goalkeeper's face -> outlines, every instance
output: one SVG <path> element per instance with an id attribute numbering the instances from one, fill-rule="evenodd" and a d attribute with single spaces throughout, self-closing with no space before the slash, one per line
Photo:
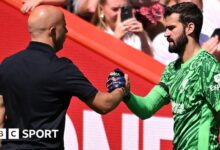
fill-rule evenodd
<path id="1" fill-rule="evenodd" d="M 185 50 L 186 45 L 188 42 L 187 36 L 186 35 L 184 31 L 183 31 L 181 35 L 178 37 L 177 38 L 175 41 L 173 39 L 173 44 L 170 44 L 168 48 L 169 52 L 173 53 L 177 53 L 178 54 L 182 52 L 183 52 L 184 48 Z"/>
<path id="2" fill-rule="evenodd" d="M 165 24 L 166 28 L 164 36 L 166 37 L 168 42 L 169 42 L 169 52 L 174 53 L 180 54 L 185 48 L 188 42 L 188 39 L 185 32 L 185 28 L 183 24 L 179 21 L 179 14 L 175 13 L 174 13 L 169 16 L 165 18 Z"/>

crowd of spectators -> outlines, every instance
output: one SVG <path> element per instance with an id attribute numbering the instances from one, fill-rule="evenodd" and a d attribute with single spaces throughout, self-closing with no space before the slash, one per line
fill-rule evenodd
<path id="1" fill-rule="evenodd" d="M 211 53 L 218 55 L 219 45 L 219 39 L 216 37 L 211 37 L 212 33 L 216 28 L 220 28 L 220 18 L 216 18 L 216 14 L 220 13 L 220 0 L 213 0 L 208 2 L 208 0 L 147 0 L 143 1 L 137 0 L 23 0 L 23 5 L 21 9 L 22 13 L 26 13 L 32 10 L 37 6 L 43 4 L 58 5 L 63 7 L 87 21 L 90 22 L 105 32 L 121 40 L 135 49 L 143 52 L 151 56 L 158 61 L 166 65 L 172 61 L 176 60 L 178 56 L 176 54 L 168 52 L 168 44 L 167 40 L 164 36 L 165 28 L 163 24 L 163 14 L 165 7 L 170 6 L 177 3 L 186 2 L 192 2 L 196 4 L 203 12 L 204 18 L 202 31 L 200 37 L 200 44 Z M 133 18 L 128 19 L 122 22 L 120 16 L 122 6 L 131 5 L 133 8 Z"/>
<path id="2" fill-rule="evenodd" d="M 109 34 L 121 40 L 125 43 L 133 47 L 137 50 L 139 50 L 151 55 L 151 53 L 150 49 L 152 49 L 149 42 L 150 40 L 146 32 L 143 27 L 143 24 L 134 17 L 128 19 L 123 21 L 121 19 L 121 8 L 124 6 L 128 5 L 128 1 L 126 0 L 100 0 L 100 1 L 94 14 L 92 19 L 92 23 L 99 28 Z"/>

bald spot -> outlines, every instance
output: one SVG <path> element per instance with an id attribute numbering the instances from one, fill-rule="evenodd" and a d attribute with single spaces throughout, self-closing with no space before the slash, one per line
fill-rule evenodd
<path id="1" fill-rule="evenodd" d="M 58 7 L 47 5 L 40 5 L 32 11 L 28 19 L 28 29 L 32 37 L 38 36 L 42 35 L 45 31 L 49 30 L 51 27 L 55 26 L 60 23 L 63 19 L 63 15 L 62 11 L 57 8 Z"/>

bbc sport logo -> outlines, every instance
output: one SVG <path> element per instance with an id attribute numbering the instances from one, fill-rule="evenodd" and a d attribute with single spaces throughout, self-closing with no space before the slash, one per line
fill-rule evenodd
<path id="1" fill-rule="evenodd" d="M 0 130 L 0 139 L 18 139 L 22 138 L 24 139 L 31 138 L 35 137 L 40 139 L 43 138 L 56 138 L 59 131 L 58 129 L 43 129 L 45 130 L 41 129 L 36 130 L 30 129 L 25 129 L 20 131 L 18 128 L 11 128 L 7 129 L 3 128 L 1 129 Z"/>

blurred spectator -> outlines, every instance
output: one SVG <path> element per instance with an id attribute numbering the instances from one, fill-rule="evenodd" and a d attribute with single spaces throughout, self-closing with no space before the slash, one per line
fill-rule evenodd
<path id="1" fill-rule="evenodd" d="M 62 6 L 69 11 L 88 21 L 91 21 L 92 15 L 93 15 L 95 11 L 99 0 L 23 0 L 23 4 L 21 9 L 22 13 L 28 13 L 28 12 L 33 10 L 36 7 L 43 4 L 49 5 L 53 5 Z"/>
<path id="2" fill-rule="evenodd" d="M 129 0 L 130 4 L 134 7 L 139 7 L 151 5 L 153 3 L 161 1 L 159 0 Z"/>
<path id="3" fill-rule="evenodd" d="M 23 4 L 21 9 L 22 13 L 29 13 L 27 12 L 31 11 L 36 7 L 43 4 L 54 5 L 60 5 L 58 6 L 63 5 L 63 6 L 65 5 L 70 1 L 68 0 L 22 0 Z"/>
<path id="4" fill-rule="evenodd" d="M 144 27 L 148 27 L 149 25 L 153 25 L 157 24 L 157 23 L 161 18 L 163 15 L 163 6 L 158 2 L 156 3 L 155 3 L 149 6 L 145 6 L 138 8 L 135 9 L 135 15 L 137 19 L 137 20 L 141 21 Z"/>
<path id="5" fill-rule="evenodd" d="M 75 13 L 76 8 L 75 8 L 77 3 L 81 0 L 68 0 L 67 4 L 64 6 L 64 8 L 73 13 Z"/>
<path id="6" fill-rule="evenodd" d="M 36 7 L 43 4 L 49 5 L 53 5 L 62 6 L 64 7 L 71 12 L 74 13 L 84 19 L 90 21 L 92 16 L 93 15 L 95 11 L 99 0 L 23 0 L 23 4 L 21 9 L 22 13 L 28 13 L 28 12 L 33 10 Z"/>
<path id="7" fill-rule="evenodd" d="M 177 0 L 178 3 L 187 2 L 192 2 L 197 5 L 197 7 L 201 10 L 203 10 L 203 1 L 201 0 Z"/>
<path id="8" fill-rule="evenodd" d="M 203 44 L 203 48 L 207 49 L 209 52 L 210 53 L 216 56 L 217 60 L 220 61 L 220 28 L 216 28 L 212 34 L 210 39 L 208 41 Z"/>
<path id="9" fill-rule="evenodd" d="M 151 40 L 153 41 L 152 44 L 151 52 L 152 52 L 154 58 L 159 61 L 166 65 L 167 64 L 172 61 L 175 60 L 176 60 L 177 56 L 176 54 L 169 53 L 168 50 L 168 43 L 165 38 L 164 35 L 164 31 L 165 29 L 163 23 L 163 19 L 164 7 L 166 6 L 170 6 L 174 4 L 176 4 L 176 0 L 162 0 L 158 1 L 152 1 L 147 5 L 139 5 L 139 7 L 136 7 L 135 10 L 135 15 L 138 21 L 142 22 L 143 26 L 145 30 L 148 34 Z"/>
<path id="10" fill-rule="evenodd" d="M 202 29 L 202 33 L 204 33 L 210 37 L 215 29 L 218 28 L 220 28 L 220 17 L 218 17 L 218 14 L 220 14 L 220 1 L 218 0 L 203 0 L 203 10 L 204 20 L 204 24 Z"/>
<path id="11" fill-rule="evenodd" d="M 79 16 L 84 19 L 89 21 L 89 19 L 90 21 L 93 14 L 94 14 L 99 1 L 100 0 L 74 0 L 75 1 L 70 3 L 72 3 L 72 5 L 67 5 L 68 10 L 69 10 L 76 13 Z M 152 5 L 150 4 L 160 1 L 158 0 L 147 0 L 143 1 L 137 0 L 129 0 L 129 3 L 134 7 L 146 5 Z M 71 6 L 74 5 L 74 8 L 68 7 Z M 72 0 L 70 0 L 72 1 L 74 1 Z"/>
<path id="12" fill-rule="evenodd" d="M 92 23 L 97 26 L 101 29 L 117 38 L 122 40 L 123 41 L 127 44 L 150 55 L 151 55 L 151 51 L 150 40 L 147 34 L 144 30 L 142 24 L 138 21 L 137 21 L 135 17 L 126 20 L 122 22 L 120 17 L 121 9 L 124 6 L 128 5 L 128 1 L 126 0 L 100 0 L 95 13 L 92 20 Z"/>
<path id="13" fill-rule="evenodd" d="M 135 15 L 138 21 L 141 21 L 151 40 L 153 40 L 156 35 L 164 31 L 163 19 L 163 15 L 164 7 L 167 6 L 171 6 L 174 4 L 176 4 L 176 0 L 159 0 L 161 1 L 155 0 L 156 1 L 151 1 L 150 5 L 137 7 L 135 9 Z"/>
<path id="14" fill-rule="evenodd" d="M 91 19 L 93 15 L 94 14 L 98 4 L 99 0 L 74 0 L 74 9 L 75 7 L 74 13 L 78 15 L 80 17 L 88 21 L 91 21 Z"/>

